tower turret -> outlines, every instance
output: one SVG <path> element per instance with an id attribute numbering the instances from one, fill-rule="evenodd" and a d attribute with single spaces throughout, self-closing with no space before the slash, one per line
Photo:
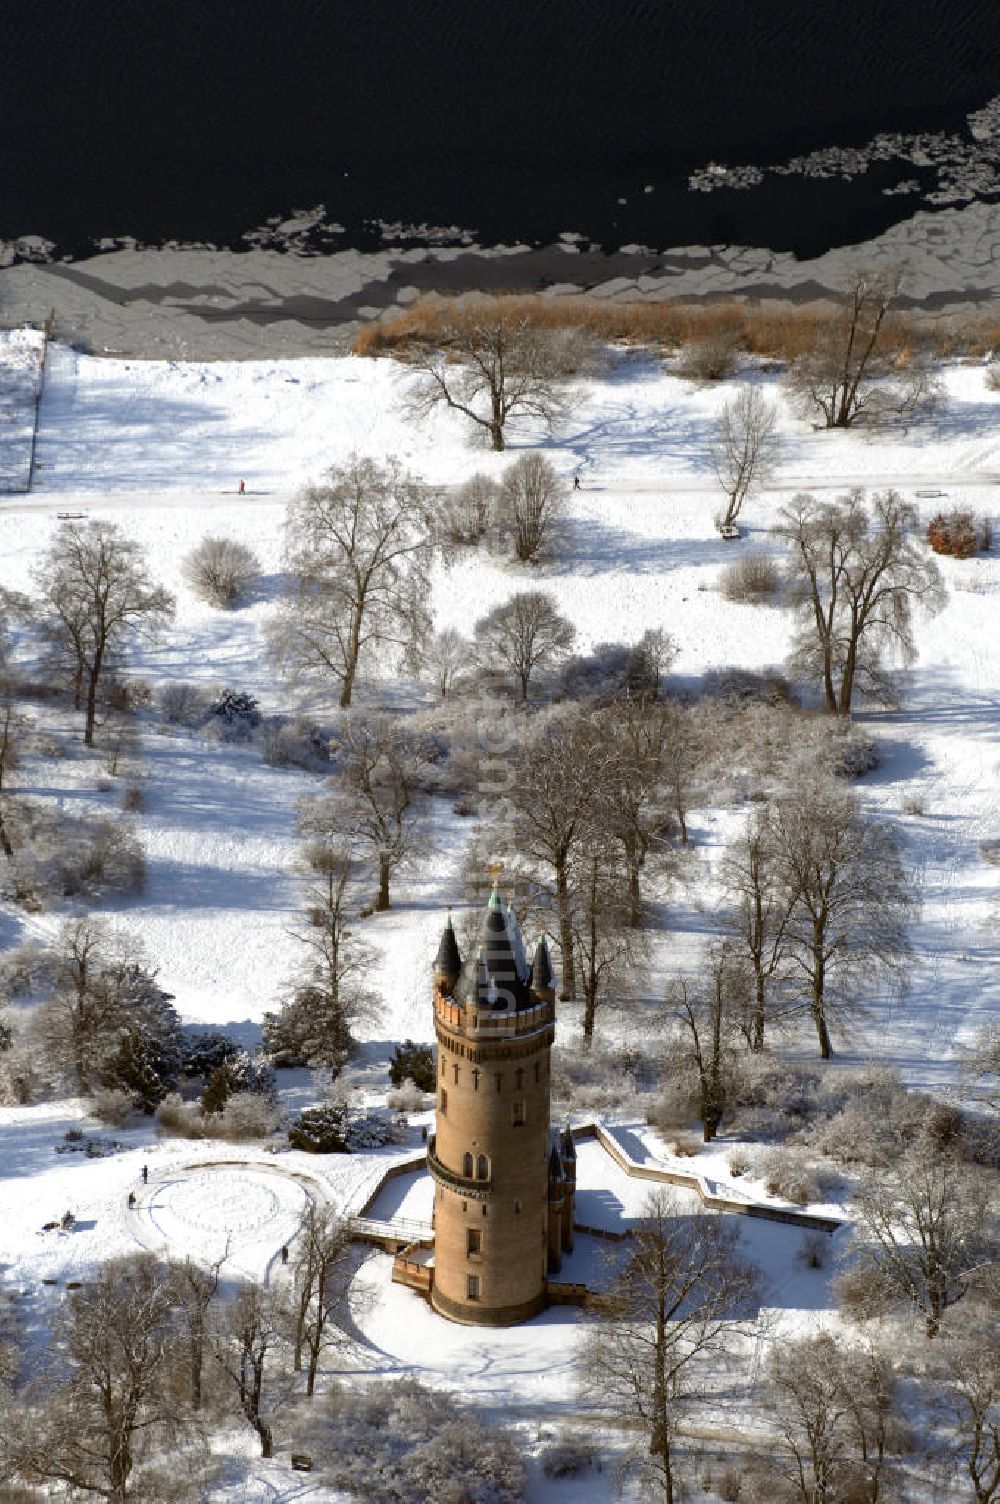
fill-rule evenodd
<path id="1" fill-rule="evenodd" d="M 461 974 L 462 962 L 454 931 L 451 915 L 449 911 L 436 956 L 434 966 L 435 984 L 446 997 L 452 994 Z"/>
<path id="2" fill-rule="evenodd" d="M 436 1309 L 452 1319 L 473 1324 L 507 1325 L 535 1315 L 545 1304 L 550 1237 L 549 1226 L 549 1057 L 554 1034 L 554 997 L 548 951 L 539 972 L 546 984 L 537 991 L 513 910 L 504 905 L 495 885 L 483 917 L 480 948 L 461 965 L 453 933 L 447 927 L 435 963 L 434 1015 L 438 1048 L 436 1132 L 429 1145 L 428 1164 L 435 1183 L 435 1261 L 431 1300 Z"/>
<path id="3" fill-rule="evenodd" d="M 554 1002 L 556 979 L 546 938 L 544 934 L 539 937 L 534 954 L 530 975 L 530 990 L 533 996 Z"/>

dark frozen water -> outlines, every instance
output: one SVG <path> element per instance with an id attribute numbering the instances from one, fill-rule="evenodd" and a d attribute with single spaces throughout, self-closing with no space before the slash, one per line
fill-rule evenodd
<path id="1" fill-rule="evenodd" d="M 881 131 L 961 131 L 967 114 L 1000 90 L 1000 9 L 995 0 L 845 0 L 833 6 L 806 0 L 507 0 L 196 0 L 8 0 L 4 7 L 0 117 L 0 239 L 38 233 L 77 254 L 96 236 L 132 235 L 147 243 L 176 238 L 231 244 L 268 217 L 319 203 L 347 229 L 341 244 L 371 245 L 378 220 L 465 226 L 483 243 L 549 240 L 560 231 L 575 230 L 609 248 L 635 242 L 658 246 L 736 241 L 811 254 L 874 234 L 916 207 L 912 198 L 884 196 L 894 170 L 884 164 L 851 183 L 783 177 L 750 192 L 691 193 L 687 174 L 711 160 L 768 163 L 823 147 L 861 143 Z"/>

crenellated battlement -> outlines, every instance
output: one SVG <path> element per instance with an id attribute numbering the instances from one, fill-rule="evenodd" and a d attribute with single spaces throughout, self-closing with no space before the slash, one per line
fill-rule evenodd
<path id="1" fill-rule="evenodd" d="M 454 1034 L 485 1041 L 515 1038 L 534 1034 L 555 1026 L 555 1001 L 539 999 L 526 1008 L 504 1011 L 459 1002 L 437 990 L 434 999 L 435 1020 L 438 1025 Z"/>

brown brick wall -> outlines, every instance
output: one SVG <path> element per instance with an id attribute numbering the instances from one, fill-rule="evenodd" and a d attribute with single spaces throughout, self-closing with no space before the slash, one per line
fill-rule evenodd
<path id="1" fill-rule="evenodd" d="M 454 1006 L 443 1011 L 439 997 L 435 1008 L 438 1039 L 437 1127 L 433 1156 L 448 1174 L 466 1180 L 466 1153 L 473 1156 L 473 1179 L 464 1185 L 438 1181 L 435 1187 L 435 1266 L 433 1304 L 446 1315 L 468 1323 L 503 1324 L 525 1319 L 544 1305 L 548 1249 L 547 1233 L 550 1022 L 524 1036 L 482 1038 L 458 1028 Z M 485 1187 L 475 1174 L 481 1154 L 489 1157 L 489 1183 Z M 469 1299 L 468 1276 L 479 1278 L 479 1299 Z M 479 1233 L 479 1250 L 469 1253 L 469 1230 Z"/>

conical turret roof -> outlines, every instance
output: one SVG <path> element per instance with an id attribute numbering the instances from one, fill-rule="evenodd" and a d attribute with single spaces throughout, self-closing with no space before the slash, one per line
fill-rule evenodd
<path id="1" fill-rule="evenodd" d="M 475 960 L 467 960 L 462 970 L 457 992 L 461 999 L 500 1010 L 514 1011 L 529 1006 L 528 978 L 530 974 L 519 929 L 512 910 L 504 905 L 495 883 L 483 917 L 480 946 Z"/>
<path id="2" fill-rule="evenodd" d="M 494 1008 L 514 1010 L 523 1005 L 526 1000 L 526 987 L 518 966 L 517 944 L 510 931 L 507 912 L 495 885 L 484 916 L 482 932 L 482 945 L 484 961 L 495 990 Z"/>
<path id="3" fill-rule="evenodd" d="M 534 991 L 542 991 L 553 988 L 555 984 L 555 975 L 547 942 L 544 934 L 539 938 L 535 951 L 531 971 L 531 986 Z"/>
<path id="4" fill-rule="evenodd" d="M 436 974 L 456 980 L 461 972 L 462 964 L 450 912 L 449 912 L 436 955 L 434 966 Z"/>
<path id="5" fill-rule="evenodd" d="M 505 909 L 505 917 L 508 935 L 514 956 L 516 972 L 519 980 L 525 983 L 529 979 L 530 971 L 527 961 L 523 940 L 518 922 L 512 905 L 508 903 Z"/>

